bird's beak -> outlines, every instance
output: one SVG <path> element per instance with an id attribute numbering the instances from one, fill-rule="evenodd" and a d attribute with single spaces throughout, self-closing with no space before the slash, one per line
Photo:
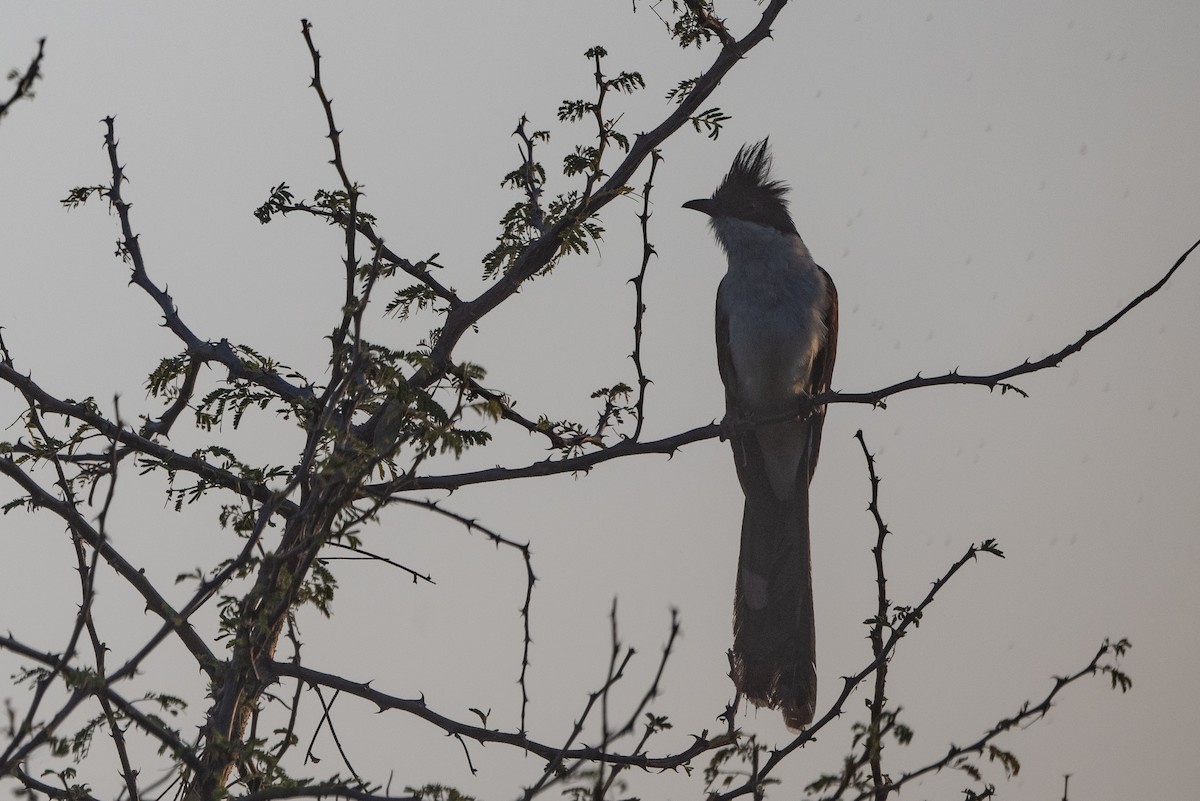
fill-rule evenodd
<path id="1" fill-rule="evenodd" d="M 705 198 L 688 201 L 681 205 L 683 208 L 695 210 L 710 216 L 714 215 L 715 207 L 715 202 L 710 198 Z"/>

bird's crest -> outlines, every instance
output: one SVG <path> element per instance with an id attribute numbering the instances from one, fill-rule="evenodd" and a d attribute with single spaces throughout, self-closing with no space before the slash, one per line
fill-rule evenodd
<path id="1" fill-rule="evenodd" d="M 790 188 L 785 182 L 771 178 L 772 159 L 767 138 L 755 144 L 741 146 L 729 171 L 712 196 L 710 214 L 738 218 L 765 225 L 787 233 L 797 233 L 789 213 L 786 196 Z"/>
<path id="2" fill-rule="evenodd" d="M 743 145 L 739 150 L 729 171 L 713 195 L 714 199 L 720 201 L 727 198 L 754 195 L 764 196 L 787 207 L 785 197 L 790 187 L 783 181 L 771 179 L 772 158 L 769 146 L 769 137 L 753 145 Z"/>

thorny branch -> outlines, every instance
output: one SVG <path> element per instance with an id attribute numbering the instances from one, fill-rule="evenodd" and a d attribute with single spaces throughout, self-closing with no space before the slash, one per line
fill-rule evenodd
<path id="1" fill-rule="evenodd" d="M 1185 251 L 1158 281 L 1097 327 L 1087 331 L 1079 338 L 1056 352 L 1036 361 L 1027 361 L 993 374 L 966 374 L 955 371 L 939 376 L 927 377 L 919 376 L 876 390 L 857 393 L 829 391 L 804 400 L 801 411 L 749 421 L 734 421 L 738 425 L 755 427 L 808 416 L 813 408 L 823 405 L 846 403 L 881 405 L 888 398 L 901 393 L 938 386 L 955 385 L 975 385 L 1025 394 L 1008 382 L 1013 378 L 1055 367 L 1106 331 L 1135 308 L 1161 290 L 1192 253 L 1200 245 L 1199 240 Z M 568 473 L 585 472 L 595 466 L 614 459 L 637 454 L 657 454 L 672 455 L 681 446 L 723 435 L 722 424 L 713 423 L 658 440 L 643 442 L 623 440 L 609 447 L 578 456 L 557 460 L 547 460 L 516 468 L 500 467 L 464 473 L 427 476 L 403 475 L 392 482 L 371 485 L 364 489 L 371 494 L 423 489 L 455 489 L 474 484 Z"/>
<path id="2" fill-rule="evenodd" d="M 1135 308 L 1161 290 L 1192 253 L 1200 244 L 1200 239 L 1182 253 L 1168 271 L 1155 283 L 1094 329 L 1087 330 L 1081 337 L 1057 351 L 1037 361 L 1026 361 L 1021 364 L 990 375 L 977 375 L 961 374 L 956 370 L 940 376 L 926 377 L 918 376 L 875 391 L 859 393 L 829 392 L 812 398 L 813 405 L 832 403 L 862 403 L 878 405 L 887 398 L 903 392 L 935 386 L 960 384 L 985 386 L 992 390 L 998 388 L 1003 392 L 1014 391 L 1022 395 L 1026 394 L 1008 382 L 1012 379 L 1060 365 L 1065 359 L 1079 352 L 1096 337 L 1105 332 Z"/>
<path id="3" fill-rule="evenodd" d="M 16 84 L 12 92 L 7 100 L 0 101 L 0 120 L 4 117 L 12 105 L 21 99 L 33 97 L 33 86 L 36 80 L 42 77 L 40 68 L 44 53 L 45 37 L 38 40 L 38 50 L 28 67 L 22 72 L 16 75 Z"/>
<path id="4" fill-rule="evenodd" d="M 520 733 L 526 732 L 526 716 L 529 699 L 527 681 L 527 672 L 530 665 L 530 650 L 532 643 L 530 616 L 533 588 L 537 579 L 533 571 L 531 551 L 529 543 L 521 543 L 504 536 L 474 518 L 470 518 L 447 509 L 434 500 L 395 497 L 388 500 L 392 503 L 399 503 L 421 508 L 453 520 L 466 528 L 468 532 L 478 531 L 495 544 L 497 548 L 504 546 L 517 550 L 523 558 L 526 574 L 525 596 L 519 612 L 523 622 L 522 657 L 518 682 L 521 692 Z"/>
<path id="5" fill-rule="evenodd" d="M 538 434 L 546 438 L 551 448 L 558 450 L 567 450 L 581 444 L 563 437 L 550 427 L 529 419 L 515 410 L 509 395 L 485 387 L 475 379 L 464 375 L 456 368 L 449 371 L 454 375 L 476 396 L 488 401 L 498 409 L 502 418 L 516 424 L 530 433 Z"/>
<path id="6" fill-rule="evenodd" d="M 429 271 L 432 262 L 424 261 L 415 263 L 397 254 L 388 247 L 381 236 L 377 233 L 373 224 L 360 213 L 354 227 L 379 253 L 384 264 L 391 265 L 420 281 L 428 287 L 452 309 L 462 305 L 463 301 L 449 288 L 440 283 Z M 316 207 L 306 203 L 299 202 L 291 204 L 281 203 L 275 208 L 284 215 L 294 212 L 308 214 L 338 225 L 347 225 L 352 218 L 344 212 Z"/>
<path id="7" fill-rule="evenodd" d="M 994 552 L 990 541 L 978 546 L 972 545 L 933 585 L 922 601 L 906 613 L 891 629 L 891 633 L 884 642 L 880 653 L 864 668 L 852 676 L 844 677 L 842 690 L 826 713 L 784 747 L 773 751 L 767 762 L 758 769 L 751 780 L 727 792 L 713 796 L 712 801 L 723 801 L 754 792 L 756 787 L 791 753 L 814 739 L 827 726 L 843 714 L 846 701 L 863 682 L 877 671 L 882 664 L 891 658 L 900 641 L 921 619 L 925 610 L 934 600 L 946 584 L 969 562 L 973 561 L 980 551 Z"/>
<path id="8" fill-rule="evenodd" d="M 529 208 L 529 221 L 531 226 L 540 233 L 545 233 L 545 212 L 541 203 L 544 177 L 541 169 L 535 160 L 534 153 L 536 140 L 540 135 L 536 132 L 532 135 L 527 134 L 525 128 L 529 118 L 522 114 L 513 135 L 520 139 L 520 151 L 523 175 L 522 184 L 526 194 Z"/>
<path id="9" fill-rule="evenodd" d="M 869 702 L 870 715 L 869 732 L 863 747 L 871 767 L 872 782 L 877 789 L 875 801 L 886 801 L 887 792 L 881 789 L 885 782 L 882 768 L 883 732 L 881 728 L 886 700 L 886 690 L 888 659 L 880 660 L 883 650 L 883 633 L 891 608 L 887 593 L 887 583 L 884 562 L 884 548 L 889 529 L 882 517 L 879 506 L 879 478 L 876 473 L 874 457 L 868 450 L 861 428 L 855 436 L 859 442 L 865 459 L 871 488 L 868 508 L 874 520 L 878 534 L 876 543 L 872 550 L 876 571 L 877 602 L 875 619 L 870 629 L 870 639 L 873 655 L 880 664 L 875 674 L 874 691 Z"/>
<path id="10" fill-rule="evenodd" d="M 118 671 L 110 674 L 94 686 L 82 672 L 72 667 L 63 667 L 59 673 L 69 676 L 72 684 L 78 685 L 54 716 L 40 726 L 40 730 L 24 746 L 20 746 L 20 738 L 15 738 L 0 758 L 0 777 L 10 772 L 54 734 L 75 709 L 88 698 L 101 694 L 144 732 L 157 739 L 182 763 L 194 767 L 199 764 L 191 748 L 157 720 L 149 716 L 111 688 L 116 682 L 130 678 L 141 660 L 135 657 Z M 27 659 L 53 668 L 63 662 L 63 655 L 42 652 L 23 643 L 10 636 L 0 635 L 0 648 L 19 655 Z M 157 646 L 157 640 L 153 639 L 139 654 L 144 655 Z"/>
<path id="11" fill-rule="evenodd" d="M 546 769 L 546 782 L 554 772 L 551 767 L 575 760 L 591 762 L 602 760 L 610 764 L 649 769 L 669 769 L 683 765 L 701 753 L 732 742 L 735 735 L 725 733 L 713 738 L 695 737 L 692 745 L 683 751 L 660 757 L 651 756 L 636 750 L 627 754 L 608 752 L 592 746 L 573 747 L 587 719 L 608 690 L 624 677 L 624 670 L 634 653 L 627 649 L 611 675 L 599 689 L 589 694 L 588 701 L 563 745 L 557 746 L 537 741 L 518 731 L 508 731 L 463 723 L 432 710 L 423 698 L 405 699 L 372 688 L 371 682 L 356 682 L 342 676 L 323 672 L 291 663 L 274 662 L 269 666 L 274 675 L 298 678 L 311 685 L 321 685 L 372 702 L 380 711 L 393 710 L 406 712 L 427 721 L 449 735 L 457 735 L 483 744 L 498 743 L 516 747 L 552 762 Z M 651 699 L 657 694 L 663 664 L 670 656 L 672 644 L 677 636 L 677 620 L 673 618 L 671 635 L 665 647 L 660 667 L 645 697 Z M 647 701 L 643 700 L 634 710 L 631 721 L 640 715 Z M 632 722 L 618 730 L 622 735 L 632 730 Z"/>
<path id="12" fill-rule="evenodd" d="M 131 281 L 153 299 L 162 311 L 166 325 L 185 345 L 192 356 L 206 362 L 216 362 L 227 370 L 231 378 L 242 379 L 261 386 L 287 402 L 304 407 L 313 400 L 312 388 L 298 387 L 276 373 L 251 369 L 245 365 L 228 342 L 223 339 L 217 344 L 201 340 L 182 320 L 171 296 L 149 278 L 137 235 L 133 231 L 130 215 L 131 204 L 124 201 L 120 187 L 126 180 L 124 168 L 118 161 L 114 118 L 110 116 L 103 120 L 106 126 L 105 143 L 112 171 L 112 184 L 105 189 L 105 194 L 118 214 L 122 236 L 117 246 L 117 253 L 131 265 Z"/>
<path id="13" fill-rule="evenodd" d="M 635 294 L 634 346 L 630 357 L 634 364 L 637 376 L 637 399 L 635 405 L 636 426 L 631 438 L 634 442 L 640 440 L 645 414 L 645 399 L 647 387 L 651 382 L 644 372 L 642 357 L 643 320 L 646 309 L 644 301 L 644 282 L 651 257 L 657 254 L 649 239 L 650 199 L 655 171 L 662 158 L 661 153 L 656 150 L 651 152 L 651 163 L 642 195 L 643 204 L 641 212 L 638 216 L 642 238 L 642 260 L 638 274 L 628 282 L 634 284 Z"/>
<path id="14" fill-rule="evenodd" d="M 952 746 L 944 756 L 893 781 L 881 770 L 881 737 L 889 731 L 893 722 L 886 719 L 884 712 L 887 667 L 900 641 L 922 618 L 925 610 L 954 575 L 981 552 L 1003 557 L 993 540 L 972 547 L 935 582 L 923 600 L 916 607 L 895 609 L 899 622 L 892 621 L 893 606 L 887 596 L 882 554 L 886 537 L 890 532 L 880 513 L 878 502 L 879 479 L 861 431 L 856 434 L 866 459 L 870 484 L 868 511 L 872 514 L 878 534 L 873 551 L 878 591 L 876 617 L 871 624 L 872 662 L 856 674 L 844 679 L 842 691 L 825 715 L 783 748 L 773 751 L 764 765 L 757 765 L 748 781 L 726 792 L 712 796 L 712 801 L 723 801 L 750 794 L 757 796 L 760 785 L 788 755 L 816 737 L 825 726 L 843 714 L 845 701 L 867 677 L 875 676 L 874 692 L 867 702 L 871 720 L 862 758 L 845 767 L 842 782 L 833 798 L 841 797 L 858 765 L 871 764 L 871 785 L 855 796 L 855 801 L 865 801 L 870 798 L 881 801 L 912 780 L 945 767 L 964 767 L 963 759 L 970 754 L 983 754 L 997 736 L 1043 715 L 1049 710 L 1057 694 L 1068 685 L 1098 672 L 1108 674 L 1114 687 L 1126 692 L 1132 681 L 1115 665 L 1100 662 L 1109 653 L 1119 659 L 1130 647 L 1127 641 L 1105 642 L 1085 667 L 1070 676 L 1056 678 L 1052 690 L 1035 706 L 1026 702 L 1014 716 L 1001 720 L 978 739 L 966 746 Z M 891 630 L 885 639 L 884 630 Z"/>
<path id="15" fill-rule="evenodd" d="M 1110 655 L 1118 660 L 1129 649 L 1129 643 L 1123 639 L 1115 643 L 1106 639 L 1088 664 L 1076 672 L 1067 676 L 1056 677 L 1050 691 L 1036 704 L 1024 703 L 1014 715 L 999 721 L 976 740 L 965 746 L 951 745 L 944 756 L 918 769 L 905 773 L 893 782 L 888 782 L 873 790 L 860 793 L 853 801 L 864 801 L 877 792 L 889 794 L 897 791 L 905 785 L 920 777 L 947 767 L 955 767 L 960 759 L 969 754 L 984 754 L 991 742 L 1004 733 L 1042 717 L 1049 711 L 1057 695 L 1067 686 L 1097 673 L 1104 673 L 1111 677 L 1113 685 L 1125 692 L 1132 683 L 1114 664 L 1101 662 L 1103 658 Z"/>

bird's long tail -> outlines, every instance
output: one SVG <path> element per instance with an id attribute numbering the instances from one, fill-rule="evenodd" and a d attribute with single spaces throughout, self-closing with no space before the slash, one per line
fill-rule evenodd
<path id="1" fill-rule="evenodd" d="M 781 709 L 788 728 L 798 731 L 812 720 L 816 703 L 815 630 L 812 588 L 807 481 L 801 479 L 794 497 L 784 502 L 768 491 L 746 495 L 735 598 L 734 641 L 731 657 L 732 678 L 738 691 L 755 705 Z"/>

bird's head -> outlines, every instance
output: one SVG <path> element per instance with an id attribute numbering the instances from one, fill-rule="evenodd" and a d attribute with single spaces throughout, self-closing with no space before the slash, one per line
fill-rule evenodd
<path id="1" fill-rule="evenodd" d="M 692 200 L 684 203 L 682 207 L 699 211 L 711 217 L 715 227 L 721 218 L 731 218 L 758 224 L 786 233 L 798 234 L 788 211 L 785 196 L 789 188 L 784 182 L 771 179 L 770 172 L 772 161 L 767 138 L 753 145 L 745 145 L 740 148 L 728 173 L 710 198 Z"/>

